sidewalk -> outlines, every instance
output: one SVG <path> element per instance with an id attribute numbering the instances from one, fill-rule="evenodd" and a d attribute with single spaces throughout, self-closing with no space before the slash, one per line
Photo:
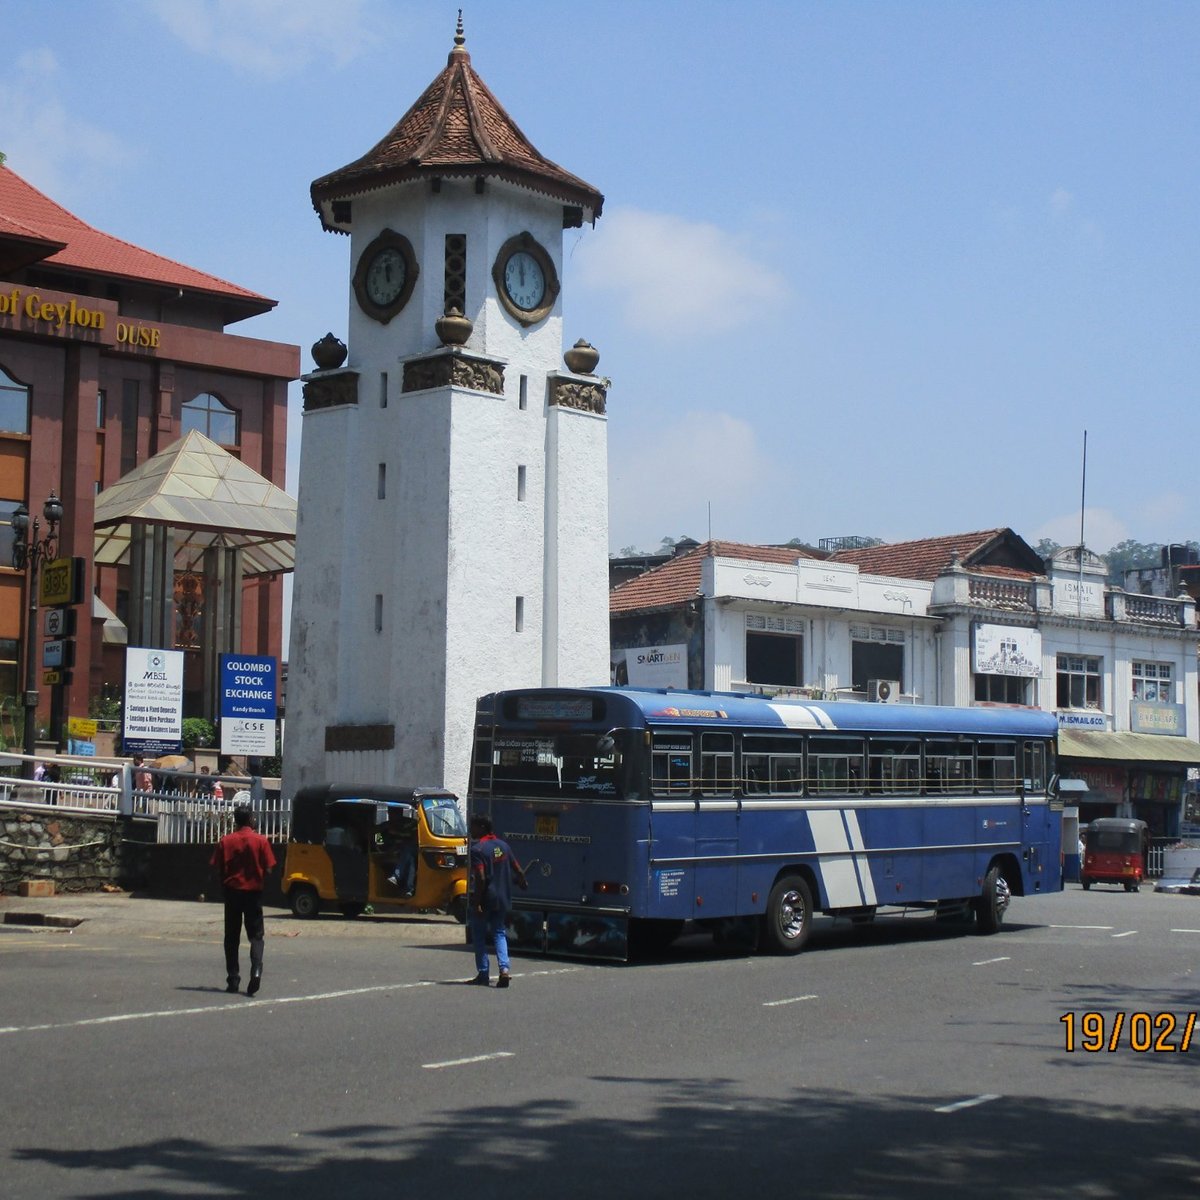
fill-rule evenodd
<path id="1" fill-rule="evenodd" d="M 151 898 L 140 893 L 100 892 L 25 898 L 13 895 L 0 895 L 0 934 L 41 932 L 70 933 L 84 937 L 97 934 L 137 937 L 198 937 L 220 939 L 223 932 L 223 906 L 218 902 Z M 414 943 L 461 942 L 464 938 L 463 926 L 449 916 L 434 913 L 419 916 L 382 914 L 348 919 L 334 912 L 308 921 L 296 918 L 285 908 L 268 907 L 265 911 L 267 936 L 391 938 Z"/>

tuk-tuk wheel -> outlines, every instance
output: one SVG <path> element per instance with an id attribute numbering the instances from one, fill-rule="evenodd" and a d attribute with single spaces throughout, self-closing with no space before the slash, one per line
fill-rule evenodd
<path id="1" fill-rule="evenodd" d="M 1081 885 L 1084 891 L 1089 889 L 1091 885 L 1091 881 L 1085 877 L 1081 879 Z"/>
<path id="2" fill-rule="evenodd" d="M 348 918 L 355 918 L 359 916 L 364 912 L 366 907 L 365 903 L 355 902 L 349 902 L 341 905 L 340 908 L 343 915 Z"/>
<path id="3" fill-rule="evenodd" d="M 309 885 L 297 885 L 291 889 L 290 898 L 291 910 L 296 917 L 310 919 L 318 916 L 320 904 L 319 897 L 315 889 Z"/>

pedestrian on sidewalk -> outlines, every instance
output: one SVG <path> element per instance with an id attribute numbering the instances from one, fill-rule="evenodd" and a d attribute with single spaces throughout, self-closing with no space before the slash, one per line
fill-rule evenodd
<path id="1" fill-rule="evenodd" d="M 214 851 L 210 864 L 219 871 L 224 895 L 224 947 L 227 975 L 227 992 L 236 993 L 240 985 L 239 946 L 241 930 L 244 925 L 250 949 L 251 973 L 246 995 L 254 996 L 260 989 L 263 969 L 264 927 L 262 896 L 266 876 L 277 864 L 268 839 L 255 830 L 252 809 L 244 805 L 234 809 L 235 829 L 221 838 Z"/>
<path id="2" fill-rule="evenodd" d="M 470 850 L 471 930 L 478 975 L 470 982 L 483 986 L 489 985 L 488 937 L 493 940 L 499 967 L 498 988 L 508 988 L 510 981 L 510 963 L 507 944 L 506 921 L 512 906 L 512 882 L 514 878 L 523 891 L 528 885 L 524 872 L 507 843 L 495 835 L 492 823 L 487 817 L 475 816 L 470 823 L 471 845 Z"/>

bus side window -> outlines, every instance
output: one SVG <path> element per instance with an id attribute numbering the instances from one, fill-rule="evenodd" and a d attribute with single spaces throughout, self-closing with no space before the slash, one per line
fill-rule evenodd
<path id="1" fill-rule="evenodd" d="M 706 733 L 701 733 L 701 766 L 700 791 L 706 795 L 732 795 L 734 778 L 734 739 L 731 733 Z"/>
<path id="2" fill-rule="evenodd" d="M 817 795 L 842 794 L 857 794 L 863 791 L 863 743 L 861 738 L 838 738 L 812 737 L 809 742 L 809 788 L 811 793 Z"/>
<path id="3" fill-rule="evenodd" d="M 684 734 L 659 735 L 655 734 L 652 748 L 652 771 L 651 790 L 656 795 L 690 795 L 693 789 L 692 776 L 692 744 L 690 735 Z"/>
<path id="4" fill-rule="evenodd" d="M 928 740 L 925 745 L 925 790 L 930 793 L 970 792 L 974 788 L 973 773 L 973 747 L 971 743 L 959 739 L 940 738 Z"/>
<path id="5" fill-rule="evenodd" d="M 768 784 L 770 768 L 769 759 L 765 756 L 744 754 L 742 759 L 743 767 L 743 793 L 749 795 L 759 795 L 767 793 L 769 789 Z"/>
<path id="6" fill-rule="evenodd" d="M 787 795 L 795 795 L 803 792 L 803 780 L 802 757 L 798 755 L 777 755 L 772 760 L 774 791 Z"/>
<path id="7" fill-rule="evenodd" d="M 1047 781 L 1046 770 L 1046 744 L 1041 742 L 1027 741 L 1024 745 L 1024 777 L 1028 788 L 1035 792 L 1041 792 L 1045 790 Z"/>
<path id="8" fill-rule="evenodd" d="M 978 790 L 982 792 L 999 793 L 1015 790 L 1017 777 L 1016 764 L 1016 743 L 1009 741 L 995 741 L 981 740 L 978 746 Z"/>

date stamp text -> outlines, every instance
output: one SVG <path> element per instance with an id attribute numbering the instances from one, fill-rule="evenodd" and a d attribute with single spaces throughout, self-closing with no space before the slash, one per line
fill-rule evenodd
<path id="1" fill-rule="evenodd" d="M 1097 1011 L 1067 1011 L 1059 1019 L 1064 1028 L 1066 1052 L 1115 1053 L 1122 1045 L 1138 1053 L 1185 1053 L 1189 1051 L 1197 1020 L 1197 1012 L 1177 1015 L 1169 1012 L 1123 1011 L 1107 1014 Z"/>

